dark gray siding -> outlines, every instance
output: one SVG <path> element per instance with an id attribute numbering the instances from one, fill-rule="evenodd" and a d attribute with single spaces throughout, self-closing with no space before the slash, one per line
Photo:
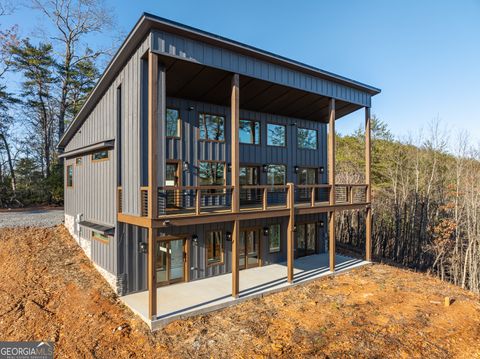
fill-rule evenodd
<path id="1" fill-rule="evenodd" d="M 296 182 L 296 176 L 294 172 L 294 166 L 317 167 L 323 166 L 326 170 L 319 182 L 327 182 L 326 168 L 327 164 L 327 125 L 322 123 L 255 112 L 240 110 L 241 119 L 249 119 L 259 121 L 261 126 L 261 145 L 240 144 L 240 164 L 255 164 L 259 166 L 263 164 L 287 164 L 287 181 Z M 221 160 L 230 163 L 230 108 L 216 105 L 202 103 L 181 99 L 167 98 L 167 107 L 179 109 L 182 122 L 181 139 L 168 138 L 166 144 L 166 158 L 187 161 L 196 168 L 198 160 Z M 211 113 L 225 116 L 226 120 L 225 133 L 226 143 L 198 141 L 197 137 L 198 125 L 198 117 L 201 112 Z M 287 144 L 286 148 L 267 146 L 267 123 L 272 123 L 286 125 L 287 131 Z M 297 149 L 296 130 L 300 128 L 316 129 L 318 137 L 318 150 Z M 183 171 L 183 186 L 196 185 L 196 173 L 193 169 L 187 173 Z M 261 172 L 261 183 L 266 183 L 266 174 Z M 227 181 L 230 182 L 229 176 L 227 172 Z M 188 110 L 191 106 L 195 110 Z"/>
<path id="2" fill-rule="evenodd" d="M 221 48 L 196 40 L 190 39 L 162 31 L 152 31 L 152 50 L 165 55 L 176 57 L 204 65 L 244 75 L 287 86 L 360 105 L 370 107 L 371 96 L 366 92 L 331 81 L 286 68 L 282 66 L 264 61 Z"/>

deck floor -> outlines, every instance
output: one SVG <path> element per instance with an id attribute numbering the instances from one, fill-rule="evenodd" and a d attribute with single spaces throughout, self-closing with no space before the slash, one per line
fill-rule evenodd
<path id="1" fill-rule="evenodd" d="M 157 288 L 157 307 L 158 315 L 156 320 L 152 321 L 148 320 L 148 291 L 138 292 L 121 297 L 122 301 L 137 314 L 153 329 L 157 329 L 174 320 L 183 318 L 220 309 L 248 299 L 279 291 L 293 285 L 287 282 L 287 270 L 286 263 L 280 263 L 240 271 L 240 293 L 238 298 L 232 298 L 231 293 L 231 273 L 194 281 Z M 294 285 L 307 282 L 325 276 L 330 275 L 328 254 L 313 255 L 294 260 Z M 370 263 L 365 261 L 344 256 L 336 255 L 336 273 L 344 272 Z"/>

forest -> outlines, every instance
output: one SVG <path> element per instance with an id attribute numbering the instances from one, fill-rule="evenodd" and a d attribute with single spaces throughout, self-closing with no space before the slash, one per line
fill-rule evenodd
<path id="1" fill-rule="evenodd" d="M 103 61 L 112 55 L 111 48 L 92 48 L 87 45 L 89 36 L 101 34 L 106 37 L 113 25 L 111 13 L 101 1 L 49 0 L 32 0 L 32 10 L 43 16 L 46 25 L 41 40 L 22 35 L 18 26 L 2 26 L 1 19 L 16 10 L 14 2 L 0 0 L 0 209 L 38 205 L 61 205 L 63 200 L 63 167 L 55 145 L 87 97 L 100 75 Z M 473 145 L 464 132 L 451 139 L 438 122 L 433 122 L 425 134 L 418 130 L 416 136 L 406 139 L 395 138 L 382 120 L 374 117 L 372 142 L 373 222 L 373 253 L 375 259 L 429 272 L 461 287 L 480 293 L 480 150 Z M 362 183 L 364 175 L 364 133 L 360 130 L 351 135 L 337 136 L 337 182 L 342 183 Z M 337 240 L 339 244 L 360 251 L 364 248 L 363 212 L 343 212 L 338 221 Z"/>

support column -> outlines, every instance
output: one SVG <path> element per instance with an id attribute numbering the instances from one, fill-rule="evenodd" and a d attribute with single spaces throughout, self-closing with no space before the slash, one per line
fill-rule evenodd
<path id="1" fill-rule="evenodd" d="M 294 246 L 295 224 L 295 214 L 294 191 L 294 183 L 287 183 L 288 189 L 288 200 L 287 200 L 289 211 L 289 217 L 287 233 L 287 277 L 288 283 L 293 283 L 294 277 Z"/>
<path id="2" fill-rule="evenodd" d="M 232 197 L 232 213 L 238 213 L 240 209 L 239 169 L 239 118 L 240 114 L 239 99 L 239 75 L 235 73 L 232 77 L 231 88 L 231 175 Z M 239 249 L 240 221 L 236 219 L 233 223 L 232 238 L 232 297 L 238 297 L 239 291 Z"/>
<path id="3" fill-rule="evenodd" d="M 329 204 L 334 207 L 335 203 L 335 99 L 331 98 L 329 104 L 329 119 L 328 142 L 328 176 L 330 188 Z M 329 257 L 330 271 L 334 273 L 335 267 L 335 210 L 329 211 L 329 219 L 328 223 L 329 229 Z"/>
<path id="4" fill-rule="evenodd" d="M 148 55 L 148 219 L 158 218 L 158 195 L 159 173 L 162 172 L 159 163 L 159 144 L 163 143 L 163 134 L 164 114 L 163 112 L 165 91 L 165 78 L 163 70 L 159 81 L 159 70 L 158 55 L 150 52 Z M 148 250 L 147 273 L 147 280 L 149 295 L 149 319 L 155 319 L 157 314 L 157 300 L 155 260 L 156 258 L 156 233 L 154 228 L 150 225 L 148 232 Z M 161 86 L 159 92 L 159 82 Z"/>
<path id="5" fill-rule="evenodd" d="M 366 253 L 365 258 L 367 261 L 371 261 L 371 257 L 372 247 L 371 243 L 372 241 L 371 237 L 372 229 L 372 220 L 371 197 L 371 119 L 370 108 L 366 106 L 365 111 L 365 172 L 366 194 L 366 200 L 367 204 L 366 215 Z"/>

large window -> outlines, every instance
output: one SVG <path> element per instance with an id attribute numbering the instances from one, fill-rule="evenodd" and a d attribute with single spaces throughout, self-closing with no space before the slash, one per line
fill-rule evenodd
<path id="1" fill-rule="evenodd" d="M 269 230 L 268 234 L 269 240 L 269 252 L 271 253 L 280 252 L 281 235 L 280 234 L 280 224 L 269 225 Z"/>
<path id="2" fill-rule="evenodd" d="M 312 129 L 298 128 L 297 131 L 297 142 L 298 148 L 303 149 L 317 149 L 317 131 Z"/>
<path id="3" fill-rule="evenodd" d="M 268 165 L 267 178 L 267 183 L 270 185 L 284 185 L 286 182 L 286 169 L 285 165 Z"/>
<path id="4" fill-rule="evenodd" d="M 166 136 L 169 137 L 180 137 L 180 122 L 179 111 L 175 109 L 173 109 L 167 108 L 166 115 Z"/>
<path id="5" fill-rule="evenodd" d="M 73 165 L 68 165 L 66 168 L 67 175 L 66 178 L 66 186 L 68 187 L 72 187 L 73 185 Z"/>
<path id="6" fill-rule="evenodd" d="M 267 145 L 272 146 L 286 147 L 286 127 L 282 125 L 271 124 L 267 124 Z"/>
<path id="7" fill-rule="evenodd" d="M 92 231 L 92 238 L 104 244 L 108 244 L 109 242 L 109 237 L 103 234 L 98 232 Z"/>
<path id="8" fill-rule="evenodd" d="M 224 185 L 225 181 L 224 171 L 225 171 L 225 162 L 207 161 L 199 161 L 199 185 L 201 186 Z"/>
<path id="9" fill-rule="evenodd" d="M 200 138 L 201 140 L 218 141 L 225 141 L 225 117 L 221 116 L 206 114 L 200 114 L 199 119 L 199 124 Z"/>
<path id="10" fill-rule="evenodd" d="M 108 150 L 101 150 L 103 151 L 98 151 L 93 153 L 92 156 L 92 161 L 97 161 L 108 160 L 109 156 L 109 154 Z"/>
<path id="11" fill-rule="evenodd" d="M 256 145 L 260 144 L 260 123 L 256 121 L 246 120 L 239 120 L 239 139 L 240 143 L 249 144 L 256 144 Z"/>
<path id="12" fill-rule="evenodd" d="M 206 233 L 206 241 L 207 261 L 207 265 L 219 264 L 223 263 L 223 231 L 211 231 Z"/>

